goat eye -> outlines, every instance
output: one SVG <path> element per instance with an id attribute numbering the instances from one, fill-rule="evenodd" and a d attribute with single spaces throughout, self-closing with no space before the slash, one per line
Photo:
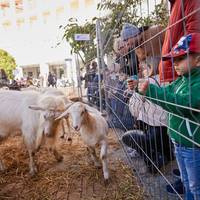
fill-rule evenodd
<path id="1" fill-rule="evenodd" d="M 82 116 L 84 113 L 84 111 L 82 111 L 81 114 Z"/>

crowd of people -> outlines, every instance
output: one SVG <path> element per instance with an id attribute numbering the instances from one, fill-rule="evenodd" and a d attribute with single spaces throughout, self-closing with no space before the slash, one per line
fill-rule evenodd
<path id="1" fill-rule="evenodd" d="M 0 70 L 0 87 L 8 87 L 9 89 L 16 90 L 20 90 L 20 88 L 23 88 L 31 86 L 41 87 L 45 87 L 44 81 L 44 75 L 43 77 L 40 73 L 38 79 L 31 76 L 27 76 L 26 78 L 23 77 L 19 79 L 18 78 L 10 80 L 7 75 L 4 69 L 2 67 Z M 49 72 L 49 74 L 47 78 L 47 86 L 50 87 L 57 87 L 57 76 L 53 73 Z"/>
<path id="2" fill-rule="evenodd" d="M 170 0 L 170 16 L 167 29 L 159 25 L 138 27 L 129 23 L 125 23 L 121 31 L 120 37 L 115 40 L 114 48 L 115 56 L 113 64 L 106 67 L 103 79 L 104 87 L 104 93 L 108 110 L 110 122 L 112 126 L 126 130 L 125 134 L 122 137 L 122 142 L 129 147 L 135 149 L 144 160 L 150 173 L 155 173 L 165 165 L 176 158 L 178 168 L 172 171 L 181 178 L 173 184 L 166 187 L 167 191 L 173 193 L 175 189 L 177 193 L 184 194 L 185 200 L 196 200 L 200 199 L 200 170 L 199 166 L 200 154 L 200 128 L 199 124 L 200 118 L 199 112 L 200 106 L 200 101 L 198 92 L 200 88 L 199 80 L 200 76 L 200 23 L 199 19 L 200 15 L 200 0 Z M 95 92 L 98 92 L 97 85 L 98 81 L 96 69 L 96 64 L 94 68 L 89 65 L 87 71 L 85 78 L 86 82 L 88 101 L 94 104 L 95 98 Z"/>

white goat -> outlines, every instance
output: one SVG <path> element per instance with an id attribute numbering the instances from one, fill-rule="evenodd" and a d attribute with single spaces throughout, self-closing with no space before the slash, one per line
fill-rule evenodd
<path id="1" fill-rule="evenodd" d="M 0 136 L 1 142 L 7 137 L 17 131 L 21 132 L 24 138 L 25 143 L 27 147 L 30 159 L 29 168 L 30 166 L 30 174 L 33 175 L 37 172 L 37 168 L 34 159 L 34 155 L 40 145 L 43 134 L 47 136 L 51 143 L 51 148 L 55 157 L 58 161 L 62 161 L 62 156 L 57 152 L 55 140 L 58 127 L 60 122 L 55 120 L 65 109 L 65 104 L 62 98 L 54 96 L 43 95 L 37 92 L 31 91 L 24 92 L 18 91 L 0 91 Z M 5 168 L 1 160 L 0 161 L 0 169 L 4 170 Z"/>
<path id="2" fill-rule="evenodd" d="M 66 105 L 67 104 L 71 102 L 67 97 L 62 91 L 57 89 L 58 88 L 43 87 L 45 88 L 39 88 L 35 86 L 30 86 L 28 87 L 23 89 L 23 91 L 36 91 L 41 93 L 42 94 L 49 95 L 58 96 L 62 97 Z M 71 145 L 72 141 L 72 137 L 73 135 L 70 128 L 69 120 L 67 119 L 63 119 L 62 122 L 62 133 L 61 138 L 66 138 L 70 143 Z M 38 140 L 42 140 L 43 138 L 44 137 L 39 137 Z M 67 131 L 65 131 L 65 127 L 67 127 Z"/>
<path id="3" fill-rule="evenodd" d="M 87 105 L 80 102 L 76 102 L 76 103 L 69 104 L 67 110 L 58 117 L 58 119 L 62 119 L 60 118 L 65 117 L 71 116 L 73 127 L 76 131 L 80 131 L 81 137 L 84 142 L 88 147 L 88 149 L 95 166 L 99 167 L 100 166 L 98 160 L 95 150 L 95 147 L 98 143 L 101 147 L 100 156 L 101 162 L 102 160 L 104 179 L 107 180 L 109 179 L 109 173 L 107 159 L 107 150 L 108 146 L 107 139 L 108 129 L 108 125 L 106 121 L 101 115 L 101 113 L 97 110 Z"/>
<path id="4" fill-rule="evenodd" d="M 72 101 L 68 99 L 64 93 L 56 88 L 40 88 L 40 92 L 41 94 L 50 95 L 58 96 L 62 98 L 63 98 L 64 101 L 66 105 L 70 103 L 72 103 Z M 73 133 L 71 132 L 69 120 L 68 118 L 63 118 L 62 121 L 62 132 L 63 130 L 61 137 L 62 138 L 66 138 L 66 140 L 70 142 L 70 144 L 72 143 L 72 139 Z M 65 127 L 67 127 L 67 131 L 65 131 Z M 68 126 L 65 126 L 66 125 Z"/>

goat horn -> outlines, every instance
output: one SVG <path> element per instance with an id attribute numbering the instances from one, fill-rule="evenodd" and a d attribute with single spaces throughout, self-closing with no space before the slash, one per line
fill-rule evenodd
<path id="1" fill-rule="evenodd" d="M 68 110 L 65 110 L 62 114 L 58 116 L 55 120 L 58 120 L 66 116 L 67 114 L 68 116 Z"/>
<path id="2" fill-rule="evenodd" d="M 56 120 L 58 120 L 66 116 L 67 114 L 68 116 L 68 109 L 69 109 L 72 104 L 73 106 L 73 103 L 68 103 L 70 104 L 67 104 L 65 109 L 66 109 L 62 114 L 55 119 Z"/>
<path id="3" fill-rule="evenodd" d="M 67 104 L 65 108 L 65 110 L 66 110 L 74 104 L 74 102 L 71 102 Z"/>

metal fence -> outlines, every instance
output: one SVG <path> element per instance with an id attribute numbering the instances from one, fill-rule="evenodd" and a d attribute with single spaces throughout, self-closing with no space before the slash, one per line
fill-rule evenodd
<path id="1" fill-rule="evenodd" d="M 177 17 L 175 22 L 170 18 L 168 26 L 145 38 L 145 34 L 151 27 L 140 29 L 140 41 L 135 37 L 132 46 L 128 46 L 128 51 L 123 52 L 123 48 L 127 47 L 129 41 L 124 41 L 118 47 L 117 51 L 121 54 L 114 58 L 112 63 L 104 63 L 105 57 L 104 53 L 109 44 L 109 40 L 113 37 L 114 30 L 123 15 L 120 15 L 113 30 L 109 32 L 108 40 L 103 45 L 101 31 L 102 19 L 97 20 L 96 29 L 98 49 L 97 54 L 98 58 L 98 69 L 95 81 L 89 86 L 87 96 L 89 103 L 94 105 L 102 111 L 107 113 L 109 126 L 114 130 L 125 153 L 133 173 L 137 175 L 138 179 L 145 191 L 147 198 L 158 199 L 183 199 L 186 193 L 188 188 L 181 187 L 181 177 L 188 176 L 193 181 L 187 166 L 184 172 L 182 167 L 178 171 L 177 157 L 181 163 L 180 156 L 175 155 L 174 151 L 189 150 L 191 154 L 191 165 L 198 166 L 198 158 L 197 153 L 200 153 L 199 133 L 200 125 L 200 107 L 198 89 L 198 75 L 194 75 L 194 71 L 191 70 L 190 51 L 186 51 L 187 61 L 187 75 L 177 77 L 174 70 L 175 63 L 173 58 L 170 59 L 171 63 L 171 74 L 172 80 L 165 81 L 164 73 L 166 69 L 165 63 L 160 60 L 163 53 L 162 49 L 168 33 L 168 44 L 170 50 L 175 46 L 174 37 L 178 38 L 176 42 L 183 36 L 192 33 L 200 32 L 200 28 L 197 22 L 200 11 L 200 0 L 193 1 L 181 0 L 179 6 L 180 11 L 176 10 L 181 16 Z M 127 81 L 134 78 L 140 82 L 148 81 L 157 86 L 158 90 L 155 90 L 152 95 L 144 96 L 134 91 L 127 90 Z M 178 3 L 175 1 L 171 8 L 171 15 L 176 15 L 173 6 Z M 138 76 L 141 70 L 146 70 L 146 75 Z M 142 58 L 138 58 L 138 51 L 142 49 Z M 182 27 L 180 33 L 172 31 L 177 30 L 177 26 Z M 143 11 L 140 4 L 139 12 L 142 18 Z M 186 40 L 186 47 L 190 47 L 190 40 Z M 147 0 L 147 11 L 152 2 Z M 200 41 L 196 40 L 195 45 L 200 46 Z M 193 175 L 199 177 L 197 169 Z M 165 33 L 165 39 L 163 43 L 162 37 Z M 158 76 L 156 72 L 160 72 L 160 79 Z M 196 183 L 198 189 L 199 179 Z M 197 195 L 196 199 L 200 199 L 200 196 Z M 154 40 L 158 46 L 154 46 Z M 172 123 L 178 123 L 174 127 Z M 147 76 L 151 71 L 152 75 Z M 154 52 L 155 48 L 159 52 Z M 157 67 L 160 62 L 160 68 Z M 192 25 L 192 29 L 188 28 Z M 200 53 L 198 49 L 196 53 Z M 173 91 L 170 87 L 174 87 Z M 156 5 L 156 0 L 153 4 Z M 194 54 L 198 57 L 200 55 Z M 137 74 L 134 74 L 135 70 Z"/>

